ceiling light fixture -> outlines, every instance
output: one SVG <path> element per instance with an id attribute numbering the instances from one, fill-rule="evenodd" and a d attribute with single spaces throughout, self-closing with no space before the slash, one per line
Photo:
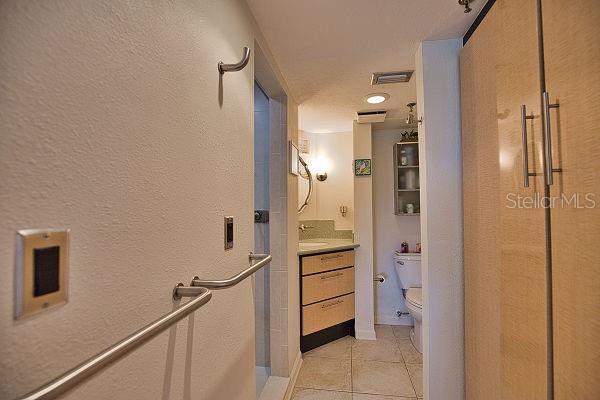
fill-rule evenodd
<path id="1" fill-rule="evenodd" d="M 370 104 L 379 104 L 389 99 L 390 95 L 386 93 L 373 93 L 368 95 L 363 98 L 363 100 Z"/>

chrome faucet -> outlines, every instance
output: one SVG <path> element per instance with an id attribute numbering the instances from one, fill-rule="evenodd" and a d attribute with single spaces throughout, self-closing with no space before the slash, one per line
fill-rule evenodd
<path id="1" fill-rule="evenodd" d="M 298 227 L 300 231 L 304 232 L 305 230 L 310 228 L 314 228 L 314 226 L 309 226 L 302 224 L 300 225 L 298 226 L 300 227 Z"/>

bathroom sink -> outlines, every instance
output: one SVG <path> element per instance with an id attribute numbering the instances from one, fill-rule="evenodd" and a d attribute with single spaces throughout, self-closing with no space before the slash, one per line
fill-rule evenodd
<path id="1" fill-rule="evenodd" d="M 330 243 L 328 242 L 299 242 L 300 249 L 301 248 L 306 248 L 304 249 L 320 247 L 326 245 Z"/>

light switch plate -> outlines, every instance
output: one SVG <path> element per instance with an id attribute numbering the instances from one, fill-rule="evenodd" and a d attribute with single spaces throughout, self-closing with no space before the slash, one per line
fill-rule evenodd
<path id="1" fill-rule="evenodd" d="M 19 319 L 40 312 L 52 306 L 66 303 L 68 295 L 69 230 L 63 229 L 30 229 L 17 231 L 16 247 L 14 319 Z"/>
<path id="2" fill-rule="evenodd" d="M 228 216 L 224 218 L 224 246 L 225 250 L 227 250 L 233 248 L 234 230 L 233 220 L 234 220 L 233 216 Z"/>

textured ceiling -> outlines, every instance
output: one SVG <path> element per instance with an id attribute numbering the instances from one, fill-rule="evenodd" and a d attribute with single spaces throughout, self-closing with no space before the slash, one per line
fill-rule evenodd
<path id="1" fill-rule="evenodd" d="M 338 132 L 351 130 L 355 112 L 359 110 L 378 109 L 389 109 L 388 118 L 405 118 L 407 112 L 406 103 L 416 100 L 415 76 L 407 84 L 370 85 L 371 72 L 414 70 L 414 55 L 420 41 L 462 37 L 484 4 L 484 0 L 475 0 L 472 5 L 473 11 L 467 15 L 455 0 L 300 0 L 247 0 L 295 99 L 300 103 L 299 118 L 300 129 L 311 132 Z M 380 91 L 388 92 L 392 98 L 378 106 L 368 105 L 362 100 L 365 95 Z"/>

